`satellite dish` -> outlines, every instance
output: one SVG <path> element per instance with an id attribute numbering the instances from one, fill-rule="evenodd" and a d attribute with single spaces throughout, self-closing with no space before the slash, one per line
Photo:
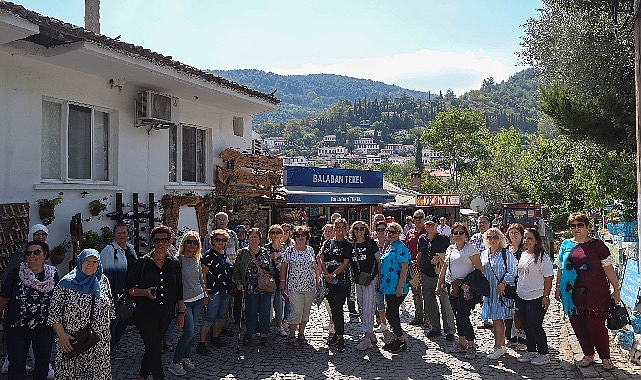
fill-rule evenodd
<path id="1" fill-rule="evenodd" d="M 474 198 L 470 203 L 470 208 L 475 211 L 479 213 L 483 212 L 486 206 L 484 200 L 480 198 Z"/>

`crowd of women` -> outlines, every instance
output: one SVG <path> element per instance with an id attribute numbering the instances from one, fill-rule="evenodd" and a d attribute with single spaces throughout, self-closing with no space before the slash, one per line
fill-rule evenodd
<path id="1" fill-rule="evenodd" d="M 395 355 L 408 349 L 400 319 L 400 307 L 409 291 L 411 252 L 401 238 L 404 232 L 400 225 L 377 214 L 372 225 L 360 220 L 350 224 L 338 215 L 323 230 L 324 241 L 317 254 L 308 244 L 311 232 L 306 226 L 274 225 L 268 228 L 266 245 L 260 230 L 243 225 L 233 231 L 226 228 L 226 220 L 203 241 L 197 232 L 189 231 L 183 235 L 176 253 L 173 247 L 174 232 L 164 225 L 151 230 L 152 252 L 137 259 L 127 240 L 126 226 L 116 225 L 113 244 L 100 253 L 87 248 L 79 255 L 76 268 L 60 279 L 54 267 L 45 263 L 50 251 L 38 226 L 23 251 L 24 261 L 7 273 L 0 291 L 0 311 L 6 309 L 5 322 L 10 379 L 24 379 L 30 346 L 34 357 L 33 379 L 46 379 L 50 374 L 50 355 L 55 346 L 55 377 L 61 379 L 111 379 L 110 359 L 120 350 L 119 318 L 115 306 L 126 296 L 136 301 L 132 319 L 145 346 L 138 378 L 164 379 L 162 352 L 174 351 L 169 371 L 178 376 L 197 369 L 190 359 L 198 328 L 197 354 L 208 355 L 207 345 L 224 348 L 223 331 L 244 318 L 243 346 L 269 346 L 272 321 L 276 323 L 276 334 L 283 336 L 292 348 L 309 343 L 305 334 L 312 304 L 325 302 L 331 319 L 328 345 L 340 353 L 346 351 L 344 305 L 352 293 L 356 295 L 361 322 L 361 336 L 355 350 L 369 350 L 378 343 L 375 333 L 390 329 L 394 336 L 381 347 Z M 435 267 L 419 276 L 427 283 L 435 273 L 432 302 L 439 301 L 448 340 L 454 340 L 450 352 L 472 360 L 478 355 L 470 313 L 481 302 L 481 318 L 492 323 L 495 347 L 487 356 L 496 360 L 507 352 L 507 345 L 525 346 L 517 360 L 543 366 L 551 361 L 543 322 L 553 290 L 553 264 L 536 229 L 511 224 L 505 234 L 498 228 L 483 229 L 481 251 L 471 242 L 468 227 L 456 222 L 451 228 L 450 243 L 440 258 L 430 250 L 435 234 L 429 233 L 419 246 L 419 255 L 430 256 L 420 264 Z M 553 296 L 562 303 L 585 355 L 578 365 L 584 368 L 593 364 L 596 350 L 604 369 L 612 369 L 608 335 L 604 322 L 611 299 L 620 302 L 619 286 L 606 245 L 588 235 L 589 218 L 579 213 L 570 215 L 567 224 L 574 236 L 562 243 L 556 262 L 556 288 Z M 428 337 L 441 336 L 437 312 Z M 167 337 L 175 328 L 181 335 L 175 347 Z M 229 255 L 230 239 L 236 239 L 237 252 Z M 452 310 L 456 327 L 447 316 L 445 310 Z M 233 315 L 239 301 L 243 316 Z"/>

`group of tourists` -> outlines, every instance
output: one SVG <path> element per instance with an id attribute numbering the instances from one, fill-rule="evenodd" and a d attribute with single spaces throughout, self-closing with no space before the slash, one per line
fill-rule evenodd
<path id="1" fill-rule="evenodd" d="M 459 222 L 448 227 L 449 237 L 442 234 L 444 221 L 437 222 L 418 209 L 404 227 L 378 213 L 371 224 L 361 220 L 350 224 L 337 213 L 322 230 L 324 239 L 317 254 L 309 244 L 309 227 L 276 224 L 268 227 L 265 245 L 261 231 L 245 222 L 234 230 L 227 228 L 229 218 L 224 212 L 215 215 L 215 229 L 204 239 L 195 230 L 184 233 L 176 250 L 174 233 L 168 226 L 156 226 L 150 233 L 152 252 L 139 256 L 128 242 L 128 226 L 120 223 L 113 228 L 114 241 L 102 250 L 84 249 L 77 258 L 77 266 L 60 280 L 55 267 L 46 263 L 49 253 L 47 226 L 35 225 L 30 232 L 32 238 L 7 268 L 0 292 L 0 311 L 6 310 L 5 322 L 9 379 L 24 379 L 27 369 L 27 356 L 33 355 L 33 379 L 111 379 L 111 360 L 129 356 L 120 343 L 129 323 L 135 325 L 145 346 L 138 379 L 164 379 L 162 352 L 174 352 L 168 371 L 179 376 L 196 369 L 191 359 L 194 343 L 198 355 L 209 355 L 208 346 L 216 348 L 228 346 L 223 337 L 236 331 L 244 346 L 270 346 L 272 325 L 292 348 L 308 344 L 305 333 L 312 305 L 325 303 L 330 317 L 328 346 L 338 352 L 346 352 L 344 304 L 355 294 L 362 334 L 354 349 L 364 351 L 377 346 L 377 333 L 391 330 L 393 336 L 381 348 L 397 355 L 408 348 L 400 318 L 400 308 L 411 288 L 416 313 L 410 324 L 424 326 L 426 337 L 451 342 L 450 352 L 473 360 L 478 354 L 470 313 L 481 302 L 481 318 L 493 328 L 494 348 L 487 356 L 494 360 L 508 353 L 508 346 L 523 352 L 516 360 L 543 366 L 551 361 L 543 322 L 552 294 L 564 307 L 585 355 L 579 364 L 582 368 L 593 364 L 596 349 L 604 369 L 613 369 L 605 320 L 610 299 L 620 302 L 619 286 L 606 245 L 588 235 L 589 218 L 579 213 L 570 215 L 567 223 L 574 237 L 563 242 L 556 260 L 556 286 L 553 290 L 553 264 L 538 230 L 511 223 L 504 233 L 483 216 L 478 219 L 478 232 L 471 236 L 467 226 Z M 118 311 L 127 297 L 136 302 L 131 320 Z M 94 341 L 84 347 L 87 330 Z M 172 339 L 176 330 L 180 336 L 175 346 Z M 52 348 L 56 359 L 51 368 Z"/>

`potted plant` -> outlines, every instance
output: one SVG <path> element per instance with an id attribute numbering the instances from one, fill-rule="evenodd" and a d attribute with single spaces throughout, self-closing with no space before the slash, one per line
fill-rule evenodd
<path id="1" fill-rule="evenodd" d="M 50 199 L 46 198 L 38 199 L 37 202 L 39 207 L 38 209 L 40 218 L 44 225 L 48 225 L 52 223 L 55 219 L 55 206 L 59 205 L 63 200 L 62 196 L 64 192 L 60 192 L 57 197 Z"/>
<path id="2" fill-rule="evenodd" d="M 102 197 L 104 198 L 92 200 L 89 204 L 89 208 L 90 214 L 94 217 L 107 210 L 107 206 L 106 202 L 108 198 L 106 197 Z"/>
<path id="3" fill-rule="evenodd" d="M 69 238 L 65 238 L 62 243 L 54 247 L 51 251 L 51 260 L 52 264 L 57 265 L 63 262 L 67 252 L 71 249 L 71 241 Z"/>

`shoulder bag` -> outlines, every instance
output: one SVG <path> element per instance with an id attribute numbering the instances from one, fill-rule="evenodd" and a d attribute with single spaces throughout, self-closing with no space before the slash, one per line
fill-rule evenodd
<path id="1" fill-rule="evenodd" d="M 510 285 L 506 283 L 505 286 L 504 293 L 503 297 L 513 300 L 517 298 L 516 285 Z M 492 267 L 491 262 L 491 257 L 489 257 L 489 262 L 490 268 L 495 277 L 500 284 L 503 281 L 507 272 L 507 266 L 506 249 L 502 247 L 502 257 L 505 265 L 506 271 L 500 279 L 498 277 Z M 515 283 L 518 279 L 518 276 L 515 280 Z M 491 256 L 491 251 L 490 254 Z"/>
<path id="2" fill-rule="evenodd" d="M 276 283 L 272 275 L 267 271 L 260 267 L 256 258 L 254 254 L 251 253 L 248 248 L 248 252 L 257 268 L 258 272 L 258 285 L 259 289 L 265 292 L 272 293 L 276 291 L 277 289 Z"/>
<path id="3" fill-rule="evenodd" d="M 377 264 L 375 258 L 372 268 L 371 273 L 366 273 L 368 272 L 361 271 L 360 265 L 360 261 L 357 256 L 356 265 L 359 272 L 359 276 L 356 280 L 357 283 L 362 286 L 368 286 L 371 282 L 375 276 L 374 274 L 376 270 Z"/>
<path id="4" fill-rule="evenodd" d="M 117 301 L 117 314 L 119 319 L 129 324 L 133 324 L 133 316 L 135 311 L 136 305 L 136 300 L 134 296 L 129 296 L 128 291 L 124 291 L 119 297 Z M 144 270 L 146 260 L 142 259 L 142 266 L 137 286 L 140 284 Z"/>
<path id="5" fill-rule="evenodd" d="M 72 344 L 72 351 L 63 354 L 68 358 L 74 358 L 88 350 L 99 342 L 99 338 L 91 326 L 94 321 L 94 311 L 96 299 L 95 295 L 92 295 L 90 318 L 86 326 L 82 328 L 73 334 L 72 333 L 73 339 L 70 343 Z"/>

